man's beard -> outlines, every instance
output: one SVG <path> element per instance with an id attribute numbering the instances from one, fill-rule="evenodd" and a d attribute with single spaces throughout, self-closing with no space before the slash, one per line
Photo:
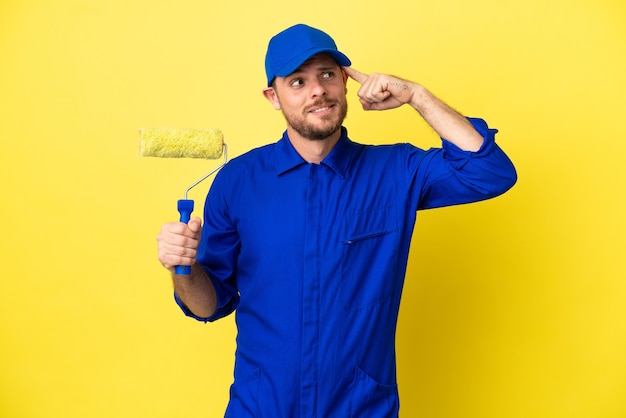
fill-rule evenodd
<path id="1" fill-rule="evenodd" d="M 304 138 L 311 140 L 322 140 L 327 138 L 336 132 L 340 129 L 347 115 L 347 100 L 342 103 L 335 103 L 335 106 L 340 108 L 340 112 L 334 123 L 323 126 L 318 126 L 307 123 L 304 117 L 295 117 L 288 115 L 283 112 L 283 114 L 289 126 Z M 331 121 L 336 115 L 330 115 L 321 119 L 325 121 Z M 317 103 L 309 107 L 309 108 L 322 106 L 327 103 Z M 305 112 L 308 112 L 308 107 Z"/>

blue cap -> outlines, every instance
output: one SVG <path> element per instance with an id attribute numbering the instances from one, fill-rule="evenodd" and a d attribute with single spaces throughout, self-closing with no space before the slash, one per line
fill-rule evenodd
<path id="1" fill-rule="evenodd" d="M 265 65 L 268 87 L 271 85 L 275 77 L 284 77 L 289 75 L 295 71 L 306 61 L 312 56 L 323 52 L 331 55 L 337 62 L 340 66 L 350 66 L 351 62 L 348 57 L 339 51 L 333 39 L 326 33 L 318 29 L 302 24 L 297 24 L 277 34 L 270 40 L 266 54 Z"/>

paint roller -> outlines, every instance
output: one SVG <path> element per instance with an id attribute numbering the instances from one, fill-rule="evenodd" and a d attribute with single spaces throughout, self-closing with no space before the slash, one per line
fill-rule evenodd
<path id="1" fill-rule="evenodd" d="M 139 157 L 180 158 L 219 159 L 223 154 L 223 162 L 218 166 L 192 184 L 185 190 L 184 199 L 178 200 L 177 206 L 181 222 L 188 223 L 194 208 L 194 201 L 187 198 L 189 191 L 200 183 L 223 167 L 227 161 L 227 146 L 224 142 L 222 132 L 218 129 L 188 129 L 159 127 L 139 128 L 140 140 Z M 189 275 L 191 271 L 191 266 L 175 266 L 175 273 L 181 275 Z"/>

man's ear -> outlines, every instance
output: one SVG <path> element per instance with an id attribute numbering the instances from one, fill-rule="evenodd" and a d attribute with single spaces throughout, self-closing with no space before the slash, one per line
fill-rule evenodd
<path id="1" fill-rule="evenodd" d="M 280 110 L 280 105 L 275 89 L 272 87 L 268 87 L 263 90 L 263 94 L 268 101 L 270 101 L 276 110 Z"/>
<path id="2" fill-rule="evenodd" d="M 347 83 L 349 77 L 347 73 L 344 69 L 345 68 L 341 67 L 341 70 L 343 78 L 344 88 L 345 94 L 349 93 L 348 92 Z"/>

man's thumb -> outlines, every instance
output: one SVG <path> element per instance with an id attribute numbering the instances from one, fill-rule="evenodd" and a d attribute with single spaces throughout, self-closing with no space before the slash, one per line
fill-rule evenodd
<path id="1" fill-rule="evenodd" d="M 195 217 L 191 219 L 190 219 L 188 223 L 188 228 L 193 232 L 198 232 L 201 230 L 202 222 L 200 218 L 199 217 Z"/>

